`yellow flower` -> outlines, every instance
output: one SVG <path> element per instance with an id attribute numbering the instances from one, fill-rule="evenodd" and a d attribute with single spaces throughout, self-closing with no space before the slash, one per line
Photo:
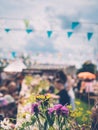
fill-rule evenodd
<path id="1" fill-rule="evenodd" d="M 79 107 L 78 109 L 81 111 L 83 111 L 83 108 Z"/>
<path id="2" fill-rule="evenodd" d="M 51 94 L 47 94 L 45 97 L 47 98 L 45 99 L 50 99 L 51 98 Z"/>
<path id="3" fill-rule="evenodd" d="M 50 99 L 51 95 L 49 94 L 45 95 L 38 95 L 37 94 L 36 99 L 42 100 L 45 100 Z"/>
<path id="4" fill-rule="evenodd" d="M 84 122 L 88 120 L 87 117 L 83 116 L 82 119 L 83 123 Z"/>
<path id="5" fill-rule="evenodd" d="M 78 117 L 82 116 L 82 112 L 80 111 L 76 113 L 76 117 Z"/>
<path id="6" fill-rule="evenodd" d="M 70 116 L 72 117 L 76 117 L 76 112 L 71 112 Z"/>
<path id="7" fill-rule="evenodd" d="M 75 101 L 75 102 L 76 105 L 80 105 L 80 102 L 79 101 Z"/>
<path id="8" fill-rule="evenodd" d="M 45 100 L 45 96 L 43 95 L 37 95 L 36 98 L 37 99 Z"/>
<path id="9" fill-rule="evenodd" d="M 72 106 L 70 105 L 67 106 L 68 109 L 72 109 Z"/>
<path id="10" fill-rule="evenodd" d="M 91 111 L 87 110 L 87 112 L 86 110 L 87 114 L 91 115 Z"/>

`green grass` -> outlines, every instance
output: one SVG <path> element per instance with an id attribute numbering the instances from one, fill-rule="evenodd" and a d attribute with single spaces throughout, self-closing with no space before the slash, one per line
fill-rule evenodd
<path id="1" fill-rule="evenodd" d="M 79 99 L 76 99 L 76 101 L 80 102 L 80 105 L 78 105 L 82 108 L 83 108 L 84 111 L 88 110 L 92 110 L 90 109 L 94 106 L 90 104 L 89 106 L 89 104 L 84 102 Z M 77 106 L 76 105 L 76 107 L 77 107 Z"/>

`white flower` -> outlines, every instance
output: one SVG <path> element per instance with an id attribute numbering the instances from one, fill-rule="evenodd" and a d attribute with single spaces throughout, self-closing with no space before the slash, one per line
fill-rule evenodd
<path id="1" fill-rule="evenodd" d="M 15 126 L 16 129 L 18 129 L 21 125 L 23 122 L 20 121 L 19 120 Z"/>
<path id="2" fill-rule="evenodd" d="M 17 128 L 21 127 L 22 124 L 26 122 L 30 122 L 31 120 L 31 115 L 27 113 L 25 114 L 25 118 L 22 118 L 18 119 L 17 124 L 16 123 L 15 128 L 19 129 Z"/>
<path id="3" fill-rule="evenodd" d="M 1 128 L 3 128 L 5 130 L 11 130 L 12 129 L 11 126 L 9 119 L 5 118 L 4 120 L 0 122 Z"/>
<path id="4" fill-rule="evenodd" d="M 26 121 L 30 121 L 29 122 L 31 121 L 31 115 L 30 114 L 26 114 Z"/>

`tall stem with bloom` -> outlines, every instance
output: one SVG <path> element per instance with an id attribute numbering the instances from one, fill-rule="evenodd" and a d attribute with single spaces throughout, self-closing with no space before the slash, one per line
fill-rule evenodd
<path id="1" fill-rule="evenodd" d="M 61 130 L 61 127 L 60 122 L 61 124 L 60 120 L 60 116 L 59 114 L 57 118 L 58 124 L 57 123 L 59 130 Z"/>
<path id="2" fill-rule="evenodd" d="M 39 128 L 39 130 L 41 130 L 43 127 L 40 121 L 38 114 L 36 114 L 37 119 Z"/>

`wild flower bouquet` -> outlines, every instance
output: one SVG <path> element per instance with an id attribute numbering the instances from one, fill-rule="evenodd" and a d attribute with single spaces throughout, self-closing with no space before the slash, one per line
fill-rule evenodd
<path id="1" fill-rule="evenodd" d="M 71 108 L 71 106 L 66 106 L 68 105 L 63 106 L 60 104 L 52 104 L 51 99 L 49 95 L 46 96 L 42 95 L 37 95 L 35 99 L 33 95 L 32 98 L 33 100 L 30 99 L 30 102 L 27 103 L 26 107 L 24 107 L 24 111 L 22 115 L 20 120 L 18 122 L 15 127 L 15 130 L 90 130 L 91 121 L 90 120 L 90 112 L 83 113 L 83 109 L 79 107 L 77 108 L 73 111 Z M 78 104 L 79 106 L 79 103 Z M 2 128 L 2 125 L 1 126 Z"/>

